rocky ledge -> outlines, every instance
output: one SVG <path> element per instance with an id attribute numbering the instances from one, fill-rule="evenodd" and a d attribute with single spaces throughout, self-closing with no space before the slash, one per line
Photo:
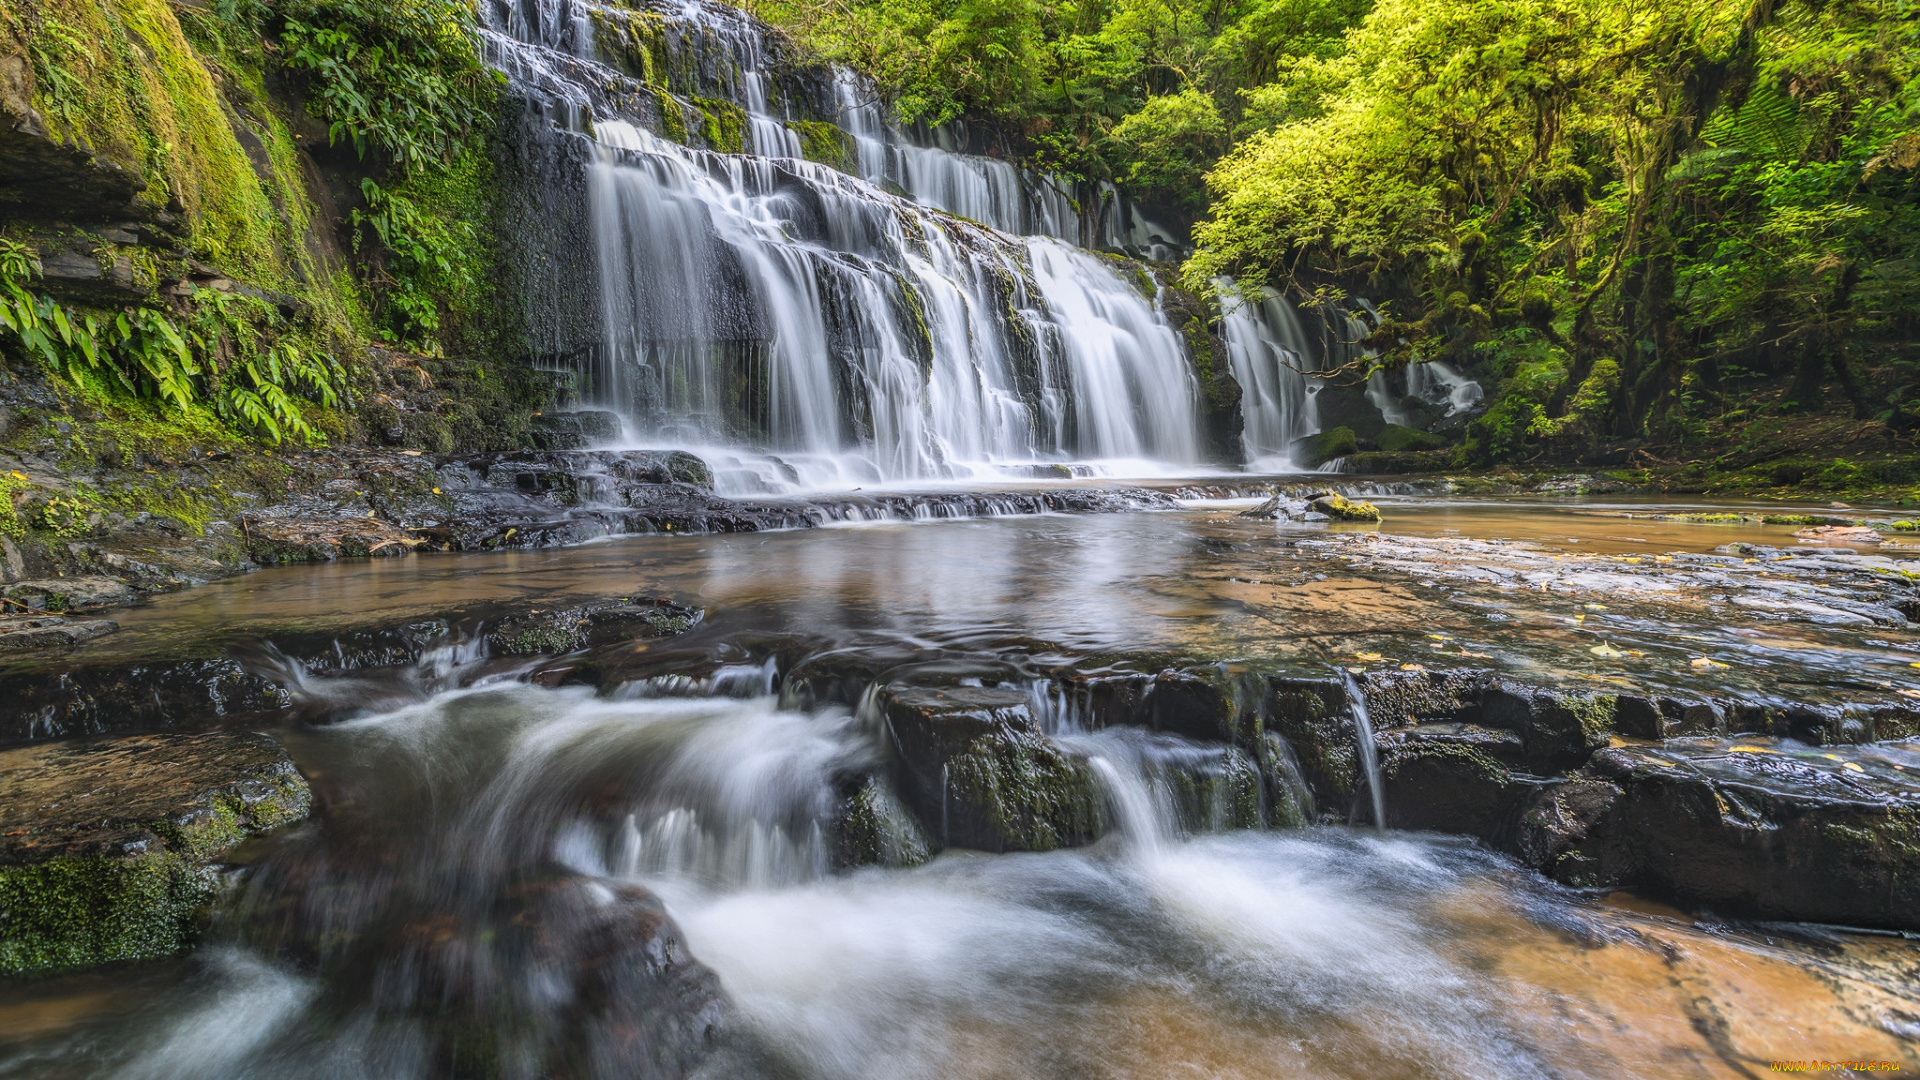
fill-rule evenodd
<path id="1" fill-rule="evenodd" d="M 218 890 L 218 860 L 240 840 L 304 818 L 310 809 L 310 789 L 279 745 L 267 736 L 248 732 L 214 732 L 196 735 L 141 735 L 114 739 L 35 744 L 0 750 L 0 976 L 39 975 L 115 961 L 148 959 L 176 952 L 195 938 L 203 911 Z"/>
<path id="2" fill-rule="evenodd" d="M 701 695 L 728 692 L 724 669 L 778 668 L 780 693 L 792 703 L 871 709 L 891 751 L 881 767 L 845 778 L 835 846 L 843 863 L 914 863 L 946 848 L 1037 852 L 1094 843 L 1111 828 L 1115 796 L 1101 770 L 1116 763 L 1140 768 L 1189 830 L 1372 822 L 1361 711 L 1370 719 L 1388 827 L 1470 835 L 1571 887 L 1625 889 L 1730 916 L 1920 931 L 1920 711 L 1903 700 L 1847 704 L 1551 685 L 1484 670 L 1386 670 L 1345 678 L 1139 655 L 1041 664 L 1028 649 L 999 660 L 823 648 L 812 642 L 761 637 L 715 651 L 592 650 L 542 668 L 540 682 L 594 684 L 604 692 Z"/>

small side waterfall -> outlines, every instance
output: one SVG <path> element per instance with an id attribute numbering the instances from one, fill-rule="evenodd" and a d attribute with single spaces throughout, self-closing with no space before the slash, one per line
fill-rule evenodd
<path id="1" fill-rule="evenodd" d="M 1409 365 L 1406 374 L 1407 395 L 1435 405 L 1444 405 L 1450 417 L 1470 408 L 1484 397 L 1483 387 L 1476 381 L 1468 378 L 1444 360 Z"/>
<path id="2" fill-rule="evenodd" d="M 1356 748 L 1369 794 L 1375 830 L 1382 831 L 1386 829 L 1384 792 L 1370 716 L 1363 689 L 1353 675 L 1343 669 L 1342 676 L 1356 730 Z"/>
<path id="3" fill-rule="evenodd" d="M 1215 281 L 1223 298 L 1223 324 L 1231 372 L 1242 389 L 1243 444 L 1249 468 L 1258 471 L 1289 471 L 1297 468 L 1290 455 L 1293 441 L 1320 430 L 1314 396 L 1318 389 L 1311 374 L 1320 368 L 1318 352 L 1311 347 L 1296 311 L 1275 290 L 1250 295 L 1239 295 L 1225 278 Z"/>

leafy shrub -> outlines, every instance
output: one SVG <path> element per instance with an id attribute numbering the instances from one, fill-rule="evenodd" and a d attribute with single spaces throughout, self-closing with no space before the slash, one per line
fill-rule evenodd
<path id="1" fill-rule="evenodd" d="M 23 246 L 0 239 L 0 326 L 31 356 L 75 383 L 97 381 L 126 396 L 163 402 L 184 411 L 203 403 L 236 427 L 278 442 L 291 435 L 311 444 L 322 440 L 306 420 L 298 398 L 331 408 L 346 375 L 333 356 L 307 346 L 271 304 L 249 297 L 196 288 L 190 300 L 184 327 L 162 310 L 133 306 L 104 319 L 90 313 L 76 313 L 26 287 L 38 271 Z"/>

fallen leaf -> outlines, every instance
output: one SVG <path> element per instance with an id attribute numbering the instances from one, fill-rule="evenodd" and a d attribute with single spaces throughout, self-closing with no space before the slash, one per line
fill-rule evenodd
<path id="1" fill-rule="evenodd" d="M 1360 652 L 1353 654 L 1355 659 L 1365 662 L 1379 662 L 1385 658 L 1382 654 L 1370 652 Z"/>
<path id="2" fill-rule="evenodd" d="M 1407 671 L 1424 671 L 1425 669 L 1422 665 L 1409 663 L 1400 665 L 1400 670 Z"/>
<path id="3" fill-rule="evenodd" d="M 1626 655 L 1627 654 L 1617 649 L 1606 643 L 1591 647 L 1589 651 L 1595 655 L 1605 657 L 1617 657 Z"/>
<path id="4" fill-rule="evenodd" d="M 1695 657 L 1690 662 L 1691 666 L 1697 669 L 1705 670 L 1717 668 L 1724 668 L 1728 666 L 1727 664 L 1715 661 L 1706 657 Z"/>

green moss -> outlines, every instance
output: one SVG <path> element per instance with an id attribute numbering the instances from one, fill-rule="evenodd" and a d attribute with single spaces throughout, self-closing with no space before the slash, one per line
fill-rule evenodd
<path id="1" fill-rule="evenodd" d="M 654 87 L 653 91 L 660 115 L 661 130 L 660 134 L 664 137 L 683 144 L 688 143 L 688 130 L 686 124 L 684 104 L 669 91 L 662 87 Z"/>
<path id="2" fill-rule="evenodd" d="M 57 858 L 37 865 L 0 867 L 0 975 L 15 977 L 44 975 L 111 962 L 149 959 L 169 955 L 189 945 L 197 934 L 201 914 L 214 895 L 216 878 L 212 869 L 194 866 L 173 853 L 152 853 L 123 859 L 96 855 Z"/>
<path id="3" fill-rule="evenodd" d="M 1093 835 L 1098 815 L 1091 774 L 1085 764 L 1069 758 L 1039 736 L 1024 732 L 1008 732 L 979 738 L 948 764 L 949 797 L 977 811 L 1005 850 L 1048 851 L 1073 844 Z"/>
<path id="4" fill-rule="evenodd" d="M 1386 452 L 1404 452 L 1439 449 L 1448 445 L 1444 437 L 1425 431 L 1396 424 L 1387 424 L 1376 439 L 1379 449 Z"/>
<path id="5" fill-rule="evenodd" d="M 906 867 L 924 864 L 931 856 L 930 845 L 915 821 L 881 781 L 869 776 L 845 803 L 836 826 L 836 848 L 840 861 L 847 865 L 872 865 Z"/>
<path id="6" fill-rule="evenodd" d="M 688 100 L 702 117 L 702 135 L 706 148 L 720 153 L 735 154 L 744 152 L 744 135 L 746 128 L 746 115 L 740 107 L 728 101 L 695 96 Z"/>
<path id="7" fill-rule="evenodd" d="M 1610 737 L 1615 731 L 1615 719 L 1618 703 L 1617 696 L 1602 694 L 1566 694 L 1558 698 L 1558 704 L 1572 713 L 1579 723 L 1588 746 L 1596 748 L 1606 745 Z"/>
<path id="8" fill-rule="evenodd" d="M 594 29 L 593 40 L 599 58 L 633 78 L 661 90 L 669 89 L 669 62 L 664 18 L 656 13 L 617 11 L 596 7 L 589 10 Z"/>
<path id="9" fill-rule="evenodd" d="M 858 174 L 857 148 L 851 136 L 833 124 L 820 121 L 795 120 L 787 122 L 787 126 L 799 136 L 803 156 L 808 160 L 827 165 L 843 172 Z"/>
<path id="10" fill-rule="evenodd" d="M 138 199 L 156 211 L 175 209 L 184 217 L 196 254 L 259 282 L 280 283 L 285 279 L 274 208 L 235 133 L 225 104 L 166 0 L 44 0 L 34 38 L 52 54 L 49 61 L 73 75 L 71 101 L 46 101 L 47 86 L 36 85 L 37 101 L 57 138 L 78 144 L 146 180 Z"/>

